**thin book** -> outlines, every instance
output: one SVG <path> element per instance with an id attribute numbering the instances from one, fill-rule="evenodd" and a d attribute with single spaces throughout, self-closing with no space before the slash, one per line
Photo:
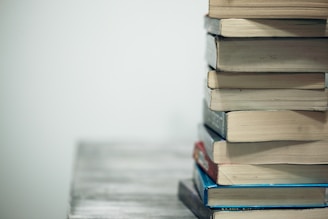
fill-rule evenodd
<path id="1" fill-rule="evenodd" d="M 204 17 L 204 27 L 207 32 L 216 35 L 220 35 L 224 37 L 328 37 L 328 24 L 326 19 L 258 19 L 230 18 L 225 18 L 221 19 L 209 17 L 208 15 Z"/>
<path id="2" fill-rule="evenodd" d="M 256 38 L 252 37 L 245 37 L 241 38 L 233 37 L 225 37 L 207 34 L 206 42 L 206 60 L 208 64 L 218 71 L 226 71 L 257 72 L 328 72 L 328 38 L 304 38 L 296 37 L 292 38 L 288 37 L 281 37 L 277 38 L 269 37 L 260 37 Z"/>
<path id="3" fill-rule="evenodd" d="M 225 208 L 247 208 L 251 209 L 266 208 L 270 209 L 275 208 L 300 208 L 323 207 L 327 206 L 326 193 L 327 184 L 272 184 L 232 185 L 218 185 L 199 167 L 195 164 L 193 173 L 193 177 L 198 193 L 199 193 L 204 205 L 211 208 L 216 208 L 220 209 Z"/>
<path id="4" fill-rule="evenodd" d="M 328 183 L 328 165 L 322 164 L 314 164 L 310 165 L 306 164 L 255 164 L 233 163 L 215 163 L 210 158 L 205 149 L 203 142 L 198 141 L 194 144 L 193 157 L 195 161 L 199 166 L 216 184 L 225 185 L 238 185 L 242 184 L 246 185 L 259 184 L 282 184 L 286 185 L 291 184 L 303 184 Z"/>
<path id="5" fill-rule="evenodd" d="M 277 1 L 263 0 L 209 0 L 209 4 L 208 9 L 210 17 L 221 18 L 293 18 L 299 19 L 303 18 L 314 19 L 326 19 L 328 16 L 328 2 L 325 0 L 310 0 L 312 1 L 304 0 L 275 0 Z"/>
<path id="6" fill-rule="evenodd" d="M 328 212 L 328 207 L 310 208 L 287 208 L 265 209 L 226 208 L 214 209 L 208 207 L 204 205 L 195 187 L 194 183 L 192 179 L 183 179 L 178 182 L 178 197 L 181 202 L 198 218 L 203 219 L 260 219 L 264 218 L 269 219 L 285 218 L 292 219 L 307 219 L 311 218 L 320 219 L 326 219 Z"/>
<path id="7" fill-rule="evenodd" d="M 217 133 L 203 124 L 198 124 L 198 138 L 204 145 L 206 153 L 213 162 L 217 164 L 231 163 L 254 164 L 328 164 L 328 140 L 310 141 L 276 141 L 254 142 L 231 142 L 227 141 Z"/>

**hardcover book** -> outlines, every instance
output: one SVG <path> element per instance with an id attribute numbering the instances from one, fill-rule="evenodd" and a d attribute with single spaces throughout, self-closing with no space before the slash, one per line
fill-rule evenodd
<path id="1" fill-rule="evenodd" d="M 218 134 L 203 124 L 198 124 L 198 138 L 204 145 L 204 147 L 208 156 L 214 163 L 219 164 L 239 163 L 246 164 L 328 164 L 328 140 L 316 141 L 278 141 L 256 142 L 230 142 L 225 140 Z"/>
<path id="2" fill-rule="evenodd" d="M 217 164 L 212 161 L 206 152 L 203 142 L 196 142 L 194 147 L 193 156 L 194 160 L 205 173 L 216 183 L 222 185 L 255 184 L 300 184 L 323 183 L 328 183 L 328 165 L 320 164 L 305 165 L 299 164 L 234 164 L 227 163 Z"/>
<path id="3" fill-rule="evenodd" d="M 326 19 L 328 16 L 328 2 L 325 0 L 310 0 L 312 1 L 304 0 L 276 0 L 274 1 L 266 0 L 209 0 L 209 7 L 208 9 L 210 17 L 221 18 L 298 18 L 308 18 L 312 19 L 321 18 Z"/>
<path id="4" fill-rule="evenodd" d="M 227 112 L 221 111 L 214 111 L 209 108 L 205 101 L 203 107 L 203 123 L 209 127 L 229 142 L 250 142 L 273 141 L 305 141 L 328 140 L 328 115 L 327 111 L 323 112 L 317 111 L 304 111 L 282 110 L 274 110 L 234 111 Z"/>
<path id="5" fill-rule="evenodd" d="M 328 212 L 328 207 L 310 208 L 288 208 L 280 209 L 282 208 L 272 209 L 260 209 L 230 208 L 224 208 L 212 209 L 204 205 L 196 189 L 192 179 L 185 179 L 179 181 L 178 188 L 178 197 L 181 201 L 197 218 L 204 219 L 258 219 L 262 218 L 269 219 L 275 219 L 279 218 L 284 219 L 307 219 L 311 218 L 320 219 L 326 219 Z"/>
<path id="6" fill-rule="evenodd" d="M 241 185 L 218 185 L 210 178 L 207 175 L 202 169 L 195 165 L 193 173 L 193 178 L 198 192 L 205 206 L 212 208 L 259 208 L 301 208 L 322 207 L 326 207 L 326 188 L 328 184 L 265 184 Z"/>
<path id="7" fill-rule="evenodd" d="M 223 37 L 207 34 L 206 55 L 206 59 L 209 65 L 219 71 L 230 71 L 253 72 L 328 72 L 328 38 L 303 38 L 297 37 L 291 38 L 283 37 L 279 38 L 263 37 L 247 37 L 241 38 L 231 37 Z"/>
<path id="8" fill-rule="evenodd" d="M 219 19 L 206 16 L 204 18 L 204 26 L 207 32 L 216 35 L 220 35 L 226 37 L 324 37 L 328 36 L 328 25 L 326 19 L 254 19 L 232 18 Z"/>

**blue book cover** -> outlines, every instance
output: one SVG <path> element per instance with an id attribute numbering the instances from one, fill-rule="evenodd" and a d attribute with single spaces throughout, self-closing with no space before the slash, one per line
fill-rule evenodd
<path id="1" fill-rule="evenodd" d="M 328 184 L 264 184 L 226 185 L 218 185 L 195 163 L 193 177 L 196 187 L 200 196 L 203 201 L 205 206 L 212 208 L 236 208 L 240 209 L 244 208 L 251 209 L 276 208 L 302 208 L 325 207 L 327 206 L 327 201 L 326 192 Z"/>
<path id="2" fill-rule="evenodd" d="M 205 206 L 200 198 L 192 180 L 193 179 L 183 179 L 179 180 L 178 189 L 178 197 L 181 201 L 197 218 L 202 219 L 220 219 L 225 218 L 244 219 L 249 218 L 281 219 L 307 219 L 311 218 L 320 219 L 327 219 L 328 211 L 328 207 L 318 208 L 282 208 L 260 209 L 232 209 L 228 208 L 216 209 L 210 208 Z"/>

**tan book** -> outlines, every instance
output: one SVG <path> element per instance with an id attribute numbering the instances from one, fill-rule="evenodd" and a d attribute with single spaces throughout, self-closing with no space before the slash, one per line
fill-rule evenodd
<path id="1" fill-rule="evenodd" d="M 207 35 L 206 54 L 206 59 L 209 65 L 219 71 L 261 72 L 328 72 L 328 38 L 275 38 L 267 37 L 255 38 L 251 37 L 241 38 L 228 38 L 210 35 Z"/>
<path id="2" fill-rule="evenodd" d="M 210 69 L 207 75 L 207 84 L 208 88 L 215 89 L 222 89 L 226 88 L 233 89 L 247 89 L 251 88 L 262 89 L 324 89 L 326 85 L 325 84 L 325 73 L 301 73 L 279 72 L 224 72 L 220 72 Z"/>
<path id="3" fill-rule="evenodd" d="M 217 18 L 308 18 L 312 19 L 321 18 L 328 18 L 328 2 L 325 0 L 314 0 L 310 1 L 306 0 L 278 0 L 274 1 L 266 0 L 209 0 L 209 16 Z"/>
<path id="4" fill-rule="evenodd" d="M 230 142 L 225 140 L 218 134 L 202 124 L 198 126 L 198 139 L 203 142 L 206 153 L 213 162 L 217 164 L 292 164 L 328 164 L 328 140 L 314 141 L 276 141 L 254 142 Z"/>
<path id="5" fill-rule="evenodd" d="M 206 88 L 205 97 L 210 109 L 216 111 L 225 111 L 248 110 L 305 110 L 326 111 L 328 103 L 328 89 L 312 90 L 290 89 L 214 89 Z"/>
<path id="6" fill-rule="evenodd" d="M 216 35 L 220 35 L 226 37 L 324 37 L 328 36 L 328 24 L 326 19 L 254 19 L 232 18 L 219 19 L 206 16 L 204 18 L 204 24 L 206 31 L 212 34 Z"/>
<path id="7" fill-rule="evenodd" d="M 303 111 L 281 110 L 263 111 L 259 110 L 255 111 L 233 111 L 229 112 L 217 111 L 210 110 L 204 103 L 203 110 L 203 120 L 205 124 L 219 134 L 229 142 L 250 142 L 273 141 L 305 141 L 328 140 L 328 115 L 327 111 L 323 112 L 317 111 Z"/>

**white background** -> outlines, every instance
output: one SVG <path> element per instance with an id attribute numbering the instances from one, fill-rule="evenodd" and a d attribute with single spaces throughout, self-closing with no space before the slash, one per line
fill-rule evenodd
<path id="1" fill-rule="evenodd" d="M 72 168 L 76 143 L 85 140 L 101 140 L 163 142 L 177 141 L 186 142 L 185 146 L 192 148 L 192 144 L 197 138 L 196 128 L 201 118 L 201 105 L 203 94 L 203 81 L 206 69 L 204 60 L 205 32 L 203 28 L 203 17 L 206 13 L 208 1 L 204 0 L 107 0 L 71 1 L 1 0 L 0 5 L 0 219 L 57 219 L 66 217 Z"/>

